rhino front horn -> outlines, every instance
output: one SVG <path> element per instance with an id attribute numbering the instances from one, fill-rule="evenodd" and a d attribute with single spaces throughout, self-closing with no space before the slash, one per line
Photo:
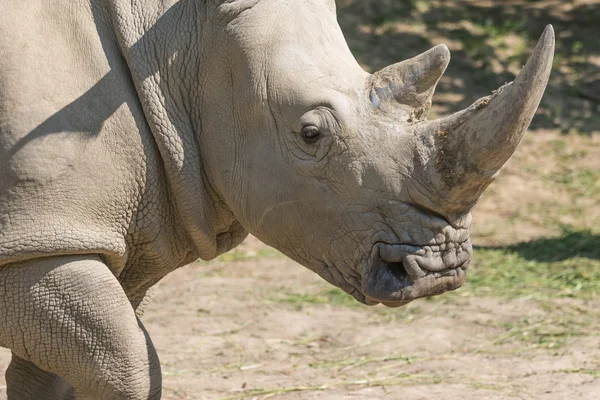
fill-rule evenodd
<path id="1" fill-rule="evenodd" d="M 471 209 L 502 167 L 515 151 L 530 123 L 537 109 L 549 79 L 554 53 L 554 32 L 552 26 L 547 25 L 528 62 L 513 82 L 502 87 L 491 96 L 480 99 L 467 109 L 442 119 L 423 123 L 418 128 L 420 143 L 429 145 L 432 151 L 426 161 L 427 180 L 433 183 L 436 193 L 433 193 L 444 206 L 445 211 L 452 214 L 461 214 Z"/>

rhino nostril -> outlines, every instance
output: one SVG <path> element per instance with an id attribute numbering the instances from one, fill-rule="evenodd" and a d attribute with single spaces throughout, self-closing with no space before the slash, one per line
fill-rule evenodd
<path id="1" fill-rule="evenodd" d="M 410 277 L 403 264 L 398 262 L 388 262 L 382 259 L 381 261 L 384 266 L 388 269 L 393 276 L 401 282 L 410 282 Z"/>

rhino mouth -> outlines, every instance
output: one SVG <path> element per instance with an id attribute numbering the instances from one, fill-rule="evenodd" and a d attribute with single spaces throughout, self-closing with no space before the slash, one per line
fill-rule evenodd
<path id="1" fill-rule="evenodd" d="M 362 280 L 362 292 L 365 297 L 372 302 L 378 302 L 390 307 L 398 307 L 418 298 L 437 295 L 461 287 L 466 279 L 466 269 L 470 263 L 472 251 L 470 240 L 460 243 L 447 243 L 431 246 L 416 246 L 400 244 L 394 245 L 378 243 L 373 247 L 369 265 L 363 275 Z"/>

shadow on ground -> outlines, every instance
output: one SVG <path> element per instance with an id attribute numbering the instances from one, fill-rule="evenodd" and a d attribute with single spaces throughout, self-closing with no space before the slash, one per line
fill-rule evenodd
<path id="1" fill-rule="evenodd" d="M 542 238 L 527 242 L 506 246 L 497 247 L 487 246 L 473 246 L 477 250 L 500 250 L 515 253 L 526 259 L 541 262 L 552 262 L 565 260 L 571 258 L 576 257 L 600 260 L 600 235 L 593 234 L 589 231 L 565 230 L 562 236 L 554 238 Z"/>
<path id="2" fill-rule="evenodd" d="M 442 113 L 454 112 L 470 105 L 476 99 L 490 94 L 492 90 L 513 79 L 527 59 L 545 25 L 553 24 L 557 35 L 556 56 L 550 84 L 531 129 L 558 129 L 563 133 L 600 134 L 600 19 L 600 1 L 517 1 L 485 2 L 469 0 L 447 1 L 421 0 L 337 0 L 340 22 L 351 49 L 361 64 L 373 71 L 395 62 L 409 58 L 439 43 L 447 43 L 452 52 L 453 59 L 438 89 L 437 104 Z"/>

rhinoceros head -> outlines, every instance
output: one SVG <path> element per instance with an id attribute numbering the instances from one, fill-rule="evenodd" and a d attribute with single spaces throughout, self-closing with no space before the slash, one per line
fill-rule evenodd
<path id="1" fill-rule="evenodd" d="M 228 54 L 213 67 L 230 79 L 218 89 L 228 94 L 220 97 L 225 104 L 203 116 L 203 126 L 215 127 L 205 160 L 213 187 L 241 224 L 250 232 L 367 304 L 403 305 L 419 297 L 435 295 L 462 286 L 472 253 L 470 238 L 471 209 L 517 147 L 535 112 L 550 76 L 555 38 L 551 27 L 547 27 L 532 56 L 516 80 L 454 115 L 436 120 L 427 120 L 435 87 L 450 61 L 450 52 L 444 44 L 373 74 L 365 73 L 350 53 L 336 20 L 334 1 L 252 1 L 237 10 L 235 1 L 221 4 L 221 53 Z"/>

